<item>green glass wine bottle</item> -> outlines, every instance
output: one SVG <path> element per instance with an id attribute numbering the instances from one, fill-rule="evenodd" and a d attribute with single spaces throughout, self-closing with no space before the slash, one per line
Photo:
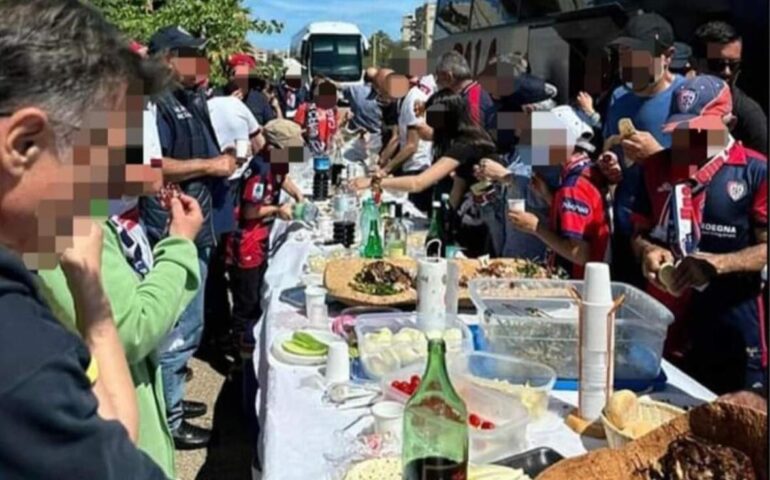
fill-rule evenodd
<path id="1" fill-rule="evenodd" d="M 443 339 L 430 339 L 428 347 L 428 361 L 426 370 L 418 389 L 406 404 L 404 416 L 402 461 L 404 466 L 403 475 L 404 480 L 466 480 L 469 454 L 467 414 L 466 406 L 451 384 L 447 370 L 445 356 L 446 348 Z"/>
<path id="2" fill-rule="evenodd" d="M 370 224 L 367 242 L 364 249 L 364 258 L 373 259 L 379 259 L 383 258 L 383 246 L 379 231 L 379 227 L 376 218 L 370 221 Z"/>

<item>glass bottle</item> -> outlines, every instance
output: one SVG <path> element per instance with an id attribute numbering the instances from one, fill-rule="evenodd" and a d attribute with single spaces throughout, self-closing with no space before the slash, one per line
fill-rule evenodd
<path id="1" fill-rule="evenodd" d="M 447 258 L 454 258 L 457 252 L 461 250 L 457 242 L 458 238 L 457 231 L 457 215 L 450 202 L 450 198 L 449 194 L 442 194 L 442 209 L 443 231 L 444 236 L 442 244 L 443 248 L 443 256 Z"/>
<path id="2" fill-rule="evenodd" d="M 419 387 L 406 404 L 404 414 L 402 459 L 404 480 L 466 480 L 469 454 L 468 414 L 466 406 L 453 387 L 447 371 L 445 355 L 446 349 L 444 341 L 439 338 L 429 339 L 427 367 Z"/>
<path id="3" fill-rule="evenodd" d="M 432 214 L 427 237 L 426 238 L 426 254 L 428 257 L 435 256 L 441 257 L 443 253 L 444 232 L 443 231 L 443 214 L 440 201 L 432 201 Z"/>
<path id="4" fill-rule="evenodd" d="M 384 238 L 385 240 L 385 253 L 388 258 L 400 258 L 406 256 L 406 248 L 408 232 L 406 227 L 402 219 L 402 206 L 399 202 L 390 205 L 390 219 L 386 225 Z"/>
<path id="5" fill-rule="evenodd" d="M 363 201 L 359 221 L 360 243 L 359 254 L 364 257 L 364 250 L 369 237 L 369 230 L 372 219 L 378 219 L 377 212 L 373 199 L 368 198 Z"/>
<path id="6" fill-rule="evenodd" d="M 378 223 L 376 217 L 370 221 L 368 236 L 364 251 L 364 258 L 373 259 L 381 259 L 383 256 L 383 247 L 381 237 L 380 238 Z"/>

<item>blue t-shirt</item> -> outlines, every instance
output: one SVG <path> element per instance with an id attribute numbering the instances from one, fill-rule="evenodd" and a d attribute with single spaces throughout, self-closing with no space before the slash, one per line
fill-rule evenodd
<path id="1" fill-rule="evenodd" d="M 246 96 L 244 102 L 248 107 L 256 118 L 260 125 L 264 126 L 270 121 L 276 118 L 276 115 L 265 94 L 257 90 L 251 90 Z"/>
<path id="2" fill-rule="evenodd" d="M 382 112 L 376 98 L 376 94 L 371 85 L 365 84 L 363 85 L 354 85 L 344 88 L 343 93 L 345 98 L 350 104 L 351 110 L 354 115 L 350 122 L 352 129 L 363 128 L 369 132 L 376 133 L 380 132 L 382 123 Z"/>
<path id="3" fill-rule="evenodd" d="M 640 97 L 624 86 L 618 87 L 613 93 L 604 124 L 604 138 L 618 134 L 618 121 L 623 118 L 630 118 L 637 130 L 649 132 L 664 148 L 669 148 L 671 144 L 671 138 L 670 134 L 663 133 L 663 127 L 670 114 L 672 97 L 675 91 L 685 80 L 683 76 L 675 75 L 671 85 L 665 90 L 652 97 Z M 616 190 L 614 210 L 615 232 L 629 237 L 633 232 L 633 228 L 631 220 L 631 210 L 636 196 L 643 188 L 641 169 L 640 165 L 633 165 L 628 169 L 624 165 L 622 148 L 617 147 L 613 150 L 618 154 L 623 171 L 623 180 Z"/>

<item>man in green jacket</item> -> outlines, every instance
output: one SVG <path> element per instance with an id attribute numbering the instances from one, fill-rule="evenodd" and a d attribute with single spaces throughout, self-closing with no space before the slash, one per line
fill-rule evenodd
<path id="1" fill-rule="evenodd" d="M 133 219 L 131 211 L 112 218 L 104 225 L 104 243 L 102 253 L 102 282 L 112 308 L 114 318 L 127 358 L 135 388 L 139 411 L 138 447 L 149 455 L 164 471 L 168 478 L 175 478 L 173 441 L 167 425 L 160 369 L 154 352 L 172 328 L 181 313 L 194 296 L 199 286 L 200 278 L 197 251 L 193 242 L 204 220 L 196 199 L 183 194 L 170 200 L 170 214 L 169 235 L 158 243 L 151 252 L 141 245 L 142 229 Z M 76 333 L 74 302 L 60 267 L 55 270 L 40 270 L 41 290 L 57 318 L 66 326 Z M 132 241 L 131 237 L 139 241 L 130 248 L 125 245 Z M 147 258 L 140 258 L 143 249 Z"/>

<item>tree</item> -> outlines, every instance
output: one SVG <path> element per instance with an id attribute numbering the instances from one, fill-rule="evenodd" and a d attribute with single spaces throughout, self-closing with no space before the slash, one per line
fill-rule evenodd
<path id="1" fill-rule="evenodd" d="M 262 34 L 271 34 L 282 30 L 283 24 L 275 20 L 266 20 L 252 17 L 249 8 L 243 5 L 243 0 L 166 0 L 162 1 L 144 0 L 91 0 L 92 4 L 101 10 L 109 20 L 113 22 L 131 38 L 146 43 L 154 32 L 160 28 L 171 25 L 179 25 L 193 34 L 207 39 L 207 54 L 212 65 L 211 76 L 212 83 L 221 84 L 226 80 L 226 68 L 227 60 L 232 53 L 249 50 L 250 46 L 246 39 L 247 34 L 254 32 Z"/>
<path id="2" fill-rule="evenodd" d="M 369 39 L 369 47 L 370 45 L 369 55 L 365 60 L 365 66 L 387 67 L 393 51 L 399 48 L 399 43 L 395 42 L 388 34 L 381 30 L 379 30 L 373 34 Z"/>

